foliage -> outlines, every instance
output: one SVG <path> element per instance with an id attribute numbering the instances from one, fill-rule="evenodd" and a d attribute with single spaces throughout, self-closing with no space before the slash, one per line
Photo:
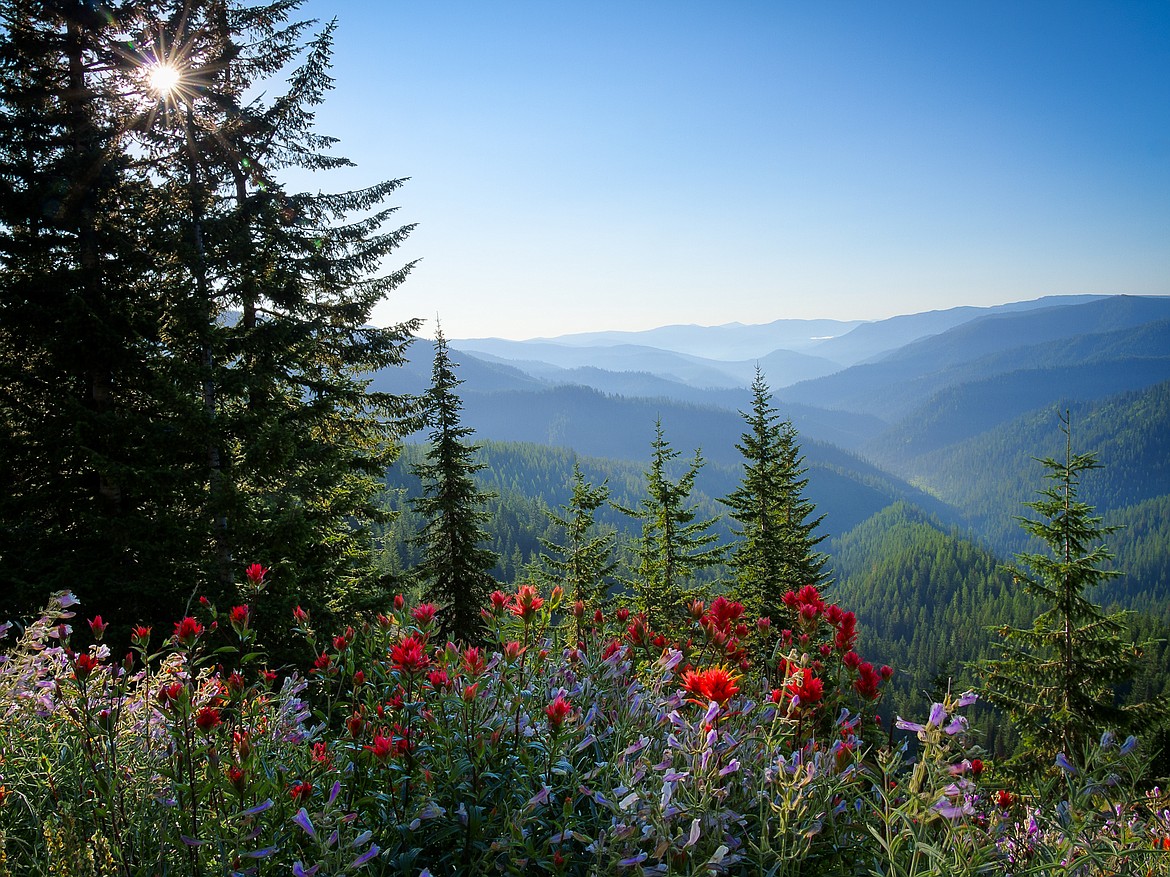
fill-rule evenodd
<path id="1" fill-rule="evenodd" d="M 1138 653 L 1133 643 L 1124 641 L 1125 614 L 1107 614 L 1086 594 L 1119 573 L 1103 566 L 1112 557 L 1100 540 L 1114 530 L 1103 525 L 1090 506 L 1077 498 L 1080 475 L 1098 467 L 1094 454 L 1072 454 L 1070 425 L 1065 420 L 1066 450 L 1063 460 L 1043 459 L 1050 485 L 1041 491 L 1041 499 L 1028 503 L 1040 519 L 1021 519 L 1021 527 L 1044 542 L 1049 553 L 1020 555 L 1020 566 L 1010 569 L 1016 582 L 1038 601 L 1041 610 L 1028 628 L 1002 627 L 999 632 L 1004 641 L 1002 657 L 984 663 L 987 689 L 992 701 L 1003 708 L 1020 731 L 1024 746 L 1018 759 L 1036 767 L 1049 765 L 1056 750 L 1075 754 L 1105 729 L 1138 727 L 1151 705 L 1123 708 L 1116 704 L 1116 688 L 1134 679 L 1138 672 Z"/>
<path id="2" fill-rule="evenodd" d="M 423 547 L 423 557 L 414 573 L 428 600 L 439 602 L 441 627 L 445 635 L 477 640 L 481 629 L 480 611 L 495 583 L 487 572 L 497 563 L 497 557 L 481 544 L 487 536 L 481 527 L 488 517 L 483 507 L 488 495 L 478 490 L 472 476 L 481 465 L 472 461 L 476 448 L 467 441 L 473 430 L 460 424 L 460 401 L 455 391 L 459 383 L 441 329 L 436 334 L 432 385 L 425 400 L 425 415 L 431 427 L 429 448 L 425 460 L 414 471 L 423 481 L 423 495 L 414 500 L 414 508 L 427 521 L 416 539 Z"/>
<path id="3" fill-rule="evenodd" d="M 542 544 L 548 553 L 542 556 L 547 576 L 564 587 L 570 599 L 589 605 L 600 606 L 605 602 L 616 561 L 612 559 L 614 538 L 611 532 L 596 532 L 595 513 L 609 500 L 608 484 L 594 486 L 586 481 L 579 465 L 575 461 L 573 470 L 572 493 L 569 503 L 562 507 L 563 514 L 547 512 L 550 522 L 562 529 L 564 542 L 560 544 L 549 540 L 542 540 Z"/>
<path id="4" fill-rule="evenodd" d="M 660 420 L 655 427 L 650 467 L 645 473 L 647 495 L 636 508 L 620 509 L 640 521 L 642 530 L 637 574 L 630 582 L 636 605 L 654 624 L 665 625 L 681 618 L 683 605 L 697 595 L 686 590 L 693 571 L 720 563 L 724 552 L 716 543 L 718 536 L 712 530 L 714 519 L 699 519 L 690 497 L 697 473 L 704 463 L 699 451 L 677 480 L 672 479 L 667 467 L 681 454 L 669 445 Z"/>
<path id="5" fill-rule="evenodd" d="M 70 594 L 61 594 L 0 661 L 0 863 L 8 872 L 26 874 L 370 873 L 747 874 L 830 875 L 1028 873 L 1170 873 L 1161 850 L 1170 831 L 1170 814 L 1159 792 L 1135 793 L 1142 771 L 1136 740 L 1105 737 L 1056 780 L 1036 789 L 1003 786 L 965 742 L 967 695 L 936 702 L 925 722 L 898 721 L 920 744 L 881 745 L 872 710 L 880 691 L 865 689 L 838 647 L 845 613 L 809 589 L 785 602 L 802 624 L 792 639 L 764 624 L 749 632 L 779 656 L 780 666 L 729 669 L 726 637 L 741 621 L 743 608 L 722 598 L 695 610 L 685 639 L 668 640 L 629 612 L 586 616 L 580 645 L 555 640 L 564 593 L 524 587 L 491 599 L 489 648 L 438 641 L 435 606 L 395 599 L 394 610 L 332 636 L 319 633 L 303 610 L 293 620 L 314 655 L 307 679 L 294 672 L 282 680 L 265 669 L 246 604 L 222 612 L 206 601 L 154 650 L 152 631 L 135 630 L 133 653 L 122 662 L 110 658 L 100 617 L 88 622 L 93 645 L 75 649 Z"/>
<path id="6" fill-rule="evenodd" d="M 742 479 L 739 487 L 722 501 L 740 527 L 729 561 L 736 574 L 735 594 L 754 614 L 773 615 L 779 612 L 781 595 L 807 584 L 821 586 L 827 577 L 824 568 L 828 557 L 813 550 L 826 536 L 813 534 L 825 516 L 813 517 L 815 506 L 802 494 L 809 483 L 791 420 L 780 421 L 762 373 L 758 369 L 754 382 L 751 414 L 743 413 L 748 429 L 737 446 L 744 458 Z"/>
<path id="7" fill-rule="evenodd" d="M 167 617 L 181 608 L 193 584 L 222 601 L 238 597 L 234 557 L 258 557 L 274 568 L 268 605 L 276 614 L 255 618 L 276 650 L 286 649 L 281 619 L 299 601 L 337 617 L 385 596 L 373 568 L 366 525 L 378 516 L 376 480 L 393 456 L 404 400 L 366 391 L 370 372 L 399 364 L 415 322 L 372 328 L 370 312 L 408 274 L 409 266 L 380 275 L 381 265 L 411 228 L 386 229 L 395 209 L 384 205 L 401 180 L 343 194 L 291 193 L 281 180 L 287 168 L 326 170 L 349 164 L 328 152 L 334 141 L 314 131 L 314 114 L 330 88 L 331 24 L 313 35 L 309 23 L 288 20 L 296 4 L 229 0 L 142 0 L 99 9 L 91 4 L 5 4 L 0 61 L 10 73 L 0 94 L 6 133 L 0 155 L 11 190 L 0 219 L 0 302 L 6 331 L 0 332 L 0 444 L 19 489 L 0 503 L 3 543 L 4 592 L 28 611 L 51 589 L 79 580 L 87 600 L 119 615 Z M 177 72 L 177 86 L 162 92 L 150 85 L 149 70 L 163 61 Z"/>

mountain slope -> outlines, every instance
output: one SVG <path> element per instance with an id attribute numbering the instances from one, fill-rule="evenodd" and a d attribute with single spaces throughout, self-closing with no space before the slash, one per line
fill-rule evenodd
<path id="1" fill-rule="evenodd" d="M 852 367 L 832 375 L 778 390 L 776 395 L 784 400 L 876 415 L 893 424 L 938 391 L 973 374 L 967 367 L 980 360 L 987 363 L 980 377 L 988 377 L 987 368 L 1009 369 L 1013 359 L 1032 355 L 1021 352 L 1047 342 L 1068 342 L 1082 336 L 1137 329 L 1144 325 L 1170 319 L 1170 298 L 1117 296 L 1081 304 L 981 317 L 940 334 L 911 343 L 879 361 Z"/>

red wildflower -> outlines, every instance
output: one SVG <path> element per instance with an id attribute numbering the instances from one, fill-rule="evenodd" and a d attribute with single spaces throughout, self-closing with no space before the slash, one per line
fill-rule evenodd
<path id="1" fill-rule="evenodd" d="M 984 769 L 984 764 L 981 759 L 977 758 L 971 760 L 970 764 L 973 775 L 978 779 L 981 775 Z"/>
<path id="2" fill-rule="evenodd" d="M 693 599 L 688 605 L 688 611 L 693 621 L 699 621 L 703 616 L 705 612 L 705 605 L 703 601 L 699 599 Z"/>
<path id="3" fill-rule="evenodd" d="M 195 618 L 188 616 L 175 624 L 174 633 L 175 640 L 181 645 L 190 648 L 204 632 L 203 625 Z"/>
<path id="4" fill-rule="evenodd" d="M 245 575 L 248 581 L 254 586 L 258 586 L 263 583 L 265 577 L 270 570 L 259 563 L 253 563 L 246 568 Z"/>
<path id="5" fill-rule="evenodd" d="M 628 608 L 622 607 L 617 609 L 615 614 L 618 622 L 622 624 L 625 624 L 629 617 L 630 613 Z"/>
<path id="6" fill-rule="evenodd" d="M 201 731 L 208 732 L 223 723 L 218 710 L 212 707 L 205 706 L 200 709 L 197 714 L 195 720 L 196 725 Z"/>
<path id="7" fill-rule="evenodd" d="M 887 680 L 891 678 L 895 670 L 889 665 L 884 665 L 880 668 L 879 673 L 883 680 Z"/>
<path id="8" fill-rule="evenodd" d="M 571 704 L 566 700 L 562 694 L 558 694 L 556 698 L 544 709 L 548 718 L 550 729 L 555 733 L 559 731 L 565 720 L 570 714 L 572 710 Z"/>
<path id="9" fill-rule="evenodd" d="M 360 713 L 355 711 L 346 721 L 346 726 L 351 738 L 355 739 L 359 737 L 364 729 L 365 723 Z"/>
<path id="10" fill-rule="evenodd" d="M 380 760 L 385 760 L 391 756 L 394 752 L 395 747 L 392 737 L 382 735 L 381 733 L 375 733 L 372 745 L 366 745 L 364 748 L 372 753 L 374 757 Z"/>
<path id="11" fill-rule="evenodd" d="M 308 782 L 301 782 L 289 787 L 289 794 L 295 804 L 302 803 L 308 800 L 313 790 L 312 784 Z"/>
<path id="12" fill-rule="evenodd" d="M 835 645 L 841 651 L 847 651 L 855 645 L 857 637 L 856 622 L 856 617 L 854 613 L 850 611 L 842 614 L 835 634 Z"/>
<path id="13" fill-rule="evenodd" d="M 759 632 L 766 633 L 771 629 L 771 618 L 767 616 L 762 616 L 757 618 L 756 625 Z"/>
<path id="14" fill-rule="evenodd" d="M 315 762 L 327 766 L 331 764 L 331 756 L 330 756 L 327 743 L 321 741 L 313 744 L 312 749 L 312 757 Z"/>
<path id="15" fill-rule="evenodd" d="M 100 662 L 93 656 L 88 653 L 82 653 L 77 655 L 74 661 L 74 675 L 77 680 L 84 681 L 95 670 L 100 666 Z"/>
<path id="16" fill-rule="evenodd" d="M 739 677 L 723 667 L 715 667 L 700 671 L 688 671 L 683 678 L 683 688 L 692 695 L 691 701 L 702 705 L 714 701 L 722 706 L 733 696 L 739 692 L 738 683 Z"/>
<path id="17" fill-rule="evenodd" d="M 585 611 L 585 605 L 582 600 L 578 600 L 574 603 L 573 612 L 575 619 L 579 622 L 583 619 Z"/>
<path id="18" fill-rule="evenodd" d="M 247 758 L 252 753 L 252 746 L 249 733 L 244 730 L 238 730 L 233 732 L 232 745 L 238 756 L 242 760 Z"/>
<path id="19" fill-rule="evenodd" d="M 175 682 L 161 686 L 157 694 L 157 699 L 161 706 L 166 707 L 176 702 L 182 693 L 183 687 L 180 682 Z"/>
<path id="20" fill-rule="evenodd" d="M 826 608 L 822 598 L 814 585 L 809 584 L 801 588 L 796 595 L 797 601 L 802 604 L 811 605 L 816 607 L 818 614 L 824 612 Z"/>
<path id="21" fill-rule="evenodd" d="M 227 772 L 227 776 L 230 783 L 239 792 L 243 792 L 245 784 L 245 773 L 240 767 L 233 765 L 228 767 Z"/>
<path id="22" fill-rule="evenodd" d="M 639 614 L 635 616 L 627 631 L 627 639 L 633 645 L 640 646 L 646 643 L 649 632 L 644 615 Z"/>
<path id="23" fill-rule="evenodd" d="M 513 640 L 505 644 L 503 653 L 506 660 L 510 662 L 514 661 L 523 653 L 524 649 L 519 642 Z"/>
<path id="24" fill-rule="evenodd" d="M 444 689 L 450 686 L 450 679 L 446 671 L 440 668 L 432 670 L 428 675 L 428 680 L 433 688 L 436 690 Z"/>
<path id="25" fill-rule="evenodd" d="M 429 658 L 423 640 L 413 634 L 405 638 L 391 649 L 391 661 L 394 669 L 407 673 L 417 673 L 423 671 L 429 663 Z"/>
<path id="26" fill-rule="evenodd" d="M 138 625 L 133 628 L 131 632 L 132 643 L 142 648 L 146 647 L 151 636 L 152 628 L 149 626 Z"/>
<path id="27" fill-rule="evenodd" d="M 315 672 L 320 673 L 331 671 L 332 660 L 329 654 L 322 652 L 316 659 L 310 672 Z"/>
<path id="28" fill-rule="evenodd" d="M 297 623 L 302 625 L 307 623 L 309 619 L 309 613 L 299 605 L 293 610 L 293 615 L 294 619 Z"/>
<path id="29" fill-rule="evenodd" d="M 1015 798 L 1010 791 L 1000 789 L 996 792 L 994 798 L 996 805 L 1003 809 L 1008 809 L 1015 803 Z"/>
<path id="30" fill-rule="evenodd" d="M 405 605 L 405 600 L 403 594 L 396 594 L 393 601 L 394 607 L 396 611 L 400 611 Z"/>
<path id="31" fill-rule="evenodd" d="M 492 614 L 499 615 L 503 613 L 507 608 L 510 602 L 510 597 L 498 590 L 492 592 L 489 599 L 491 604 Z"/>
<path id="32" fill-rule="evenodd" d="M 484 673 L 486 669 L 486 663 L 482 653 L 479 647 L 469 646 L 463 652 L 462 659 L 464 670 L 468 676 L 475 678 Z"/>
<path id="33" fill-rule="evenodd" d="M 515 597 L 515 602 L 512 608 L 511 612 L 526 622 L 530 621 L 543 605 L 544 601 L 539 595 L 535 587 L 531 585 L 521 585 Z"/>
<path id="34" fill-rule="evenodd" d="M 247 628 L 250 618 L 250 608 L 246 605 L 236 605 L 230 611 L 230 619 L 232 626 L 238 630 Z"/>
<path id="35" fill-rule="evenodd" d="M 108 627 L 108 623 L 104 623 L 100 614 L 89 621 L 89 626 L 95 641 L 101 641 L 105 631 Z"/>
<path id="36" fill-rule="evenodd" d="M 718 626 L 725 628 L 736 622 L 743 614 L 744 608 L 741 603 L 728 600 L 721 595 L 716 597 L 712 603 L 708 614 L 715 621 Z"/>
<path id="37" fill-rule="evenodd" d="M 353 676 L 353 685 L 355 689 L 361 687 L 365 681 L 365 673 L 361 670 L 356 670 Z"/>
<path id="38" fill-rule="evenodd" d="M 421 627 L 425 628 L 433 623 L 437 610 L 436 604 L 430 603 L 422 603 L 413 609 L 411 614 L 416 623 Z"/>
<path id="39" fill-rule="evenodd" d="M 853 683 L 856 692 L 863 698 L 867 700 L 875 700 L 878 696 L 878 686 L 881 680 L 880 676 L 869 662 L 863 662 L 859 668 L 859 676 Z"/>
<path id="40" fill-rule="evenodd" d="M 857 670 L 861 663 L 861 658 L 855 651 L 847 651 L 842 657 L 842 662 L 846 668 L 853 670 Z"/>
<path id="41" fill-rule="evenodd" d="M 824 691 L 823 681 L 815 676 L 810 668 L 797 668 L 795 676 L 786 683 L 785 690 L 789 697 L 795 700 L 799 698 L 798 704 L 801 708 L 810 707 L 822 699 Z"/>
<path id="42" fill-rule="evenodd" d="M 462 697 L 465 702 L 469 703 L 473 701 L 477 694 L 479 683 L 477 682 L 465 686 L 462 692 Z"/>

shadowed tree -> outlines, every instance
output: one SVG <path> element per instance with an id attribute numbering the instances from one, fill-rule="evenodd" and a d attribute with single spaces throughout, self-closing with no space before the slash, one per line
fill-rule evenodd
<path id="1" fill-rule="evenodd" d="M 59 298 L 43 300 L 45 325 L 82 312 L 91 331 L 75 333 L 75 345 L 88 347 L 89 401 L 110 428 L 112 412 L 141 411 L 141 426 L 123 430 L 120 443 L 85 435 L 78 467 L 89 467 L 99 501 L 89 501 L 53 469 L 56 452 L 40 454 L 34 476 L 54 491 L 73 490 L 57 507 L 76 520 L 105 503 L 119 528 L 91 528 L 114 563 L 91 545 L 59 540 L 57 554 L 89 571 L 73 580 L 91 608 L 115 609 L 115 589 L 87 586 L 108 575 L 157 616 L 182 609 L 170 581 L 223 601 L 239 599 L 235 581 L 248 562 L 259 561 L 274 570 L 255 620 L 279 638 L 292 605 L 300 601 L 321 612 L 344 613 L 382 597 L 364 525 L 377 517 L 378 476 L 394 456 L 402 399 L 366 391 L 371 372 L 400 362 L 414 322 L 382 329 L 370 326 L 371 309 L 405 277 L 409 266 L 383 274 L 381 264 L 411 229 L 385 227 L 394 209 L 384 205 L 400 180 L 338 195 L 289 192 L 282 179 L 288 168 L 325 170 L 350 164 L 328 152 L 334 140 L 314 132 L 314 112 L 330 88 L 331 24 L 314 35 L 308 22 L 289 21 L 295 2 L 246 4 L 235 0 L 144 0 L 97 11 L 88 3 L 8 4 L 40 18 L 3 35 L 0 48 L 27 62 L 38 38 L 46 47 L 23 85 L 33 93 L 48 88 L 45 109 L 78 103 L 72 141 L 59 130 L 51 134 L 74 154 L 72 166 L 50 167 L 53 178 L 76 180 L 79 224 L 74 221 L 78 267 L 96 263 L 100 271 L 77 270 Z M 27 407 L 4 418 L 21 437 L 38 415 Z M 46 373 L 42 396 L 68 391 L 67 376 Z M 50 155 L 29 141 L 18 149 L 27 157 Z M 16 395 L 36 383 L 15 375 Z M 31 196 L 46 185 L 26 175 Z M 32 243 L 50 253 L 54 248 L 43 238 Z M 138 368 L 121 377 L 122 360 Z M 164 65 L 171 76 L 151 78 Z"/>

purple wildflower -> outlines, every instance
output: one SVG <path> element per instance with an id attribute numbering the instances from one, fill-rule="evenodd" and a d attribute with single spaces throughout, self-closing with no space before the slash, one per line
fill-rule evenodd
<path id="1" fill-rule="evenodd" d="M 297 824 L 310 836 L 316 837 L 316 831 L 305 808 L 302 806 L 292 820 Z"/>

